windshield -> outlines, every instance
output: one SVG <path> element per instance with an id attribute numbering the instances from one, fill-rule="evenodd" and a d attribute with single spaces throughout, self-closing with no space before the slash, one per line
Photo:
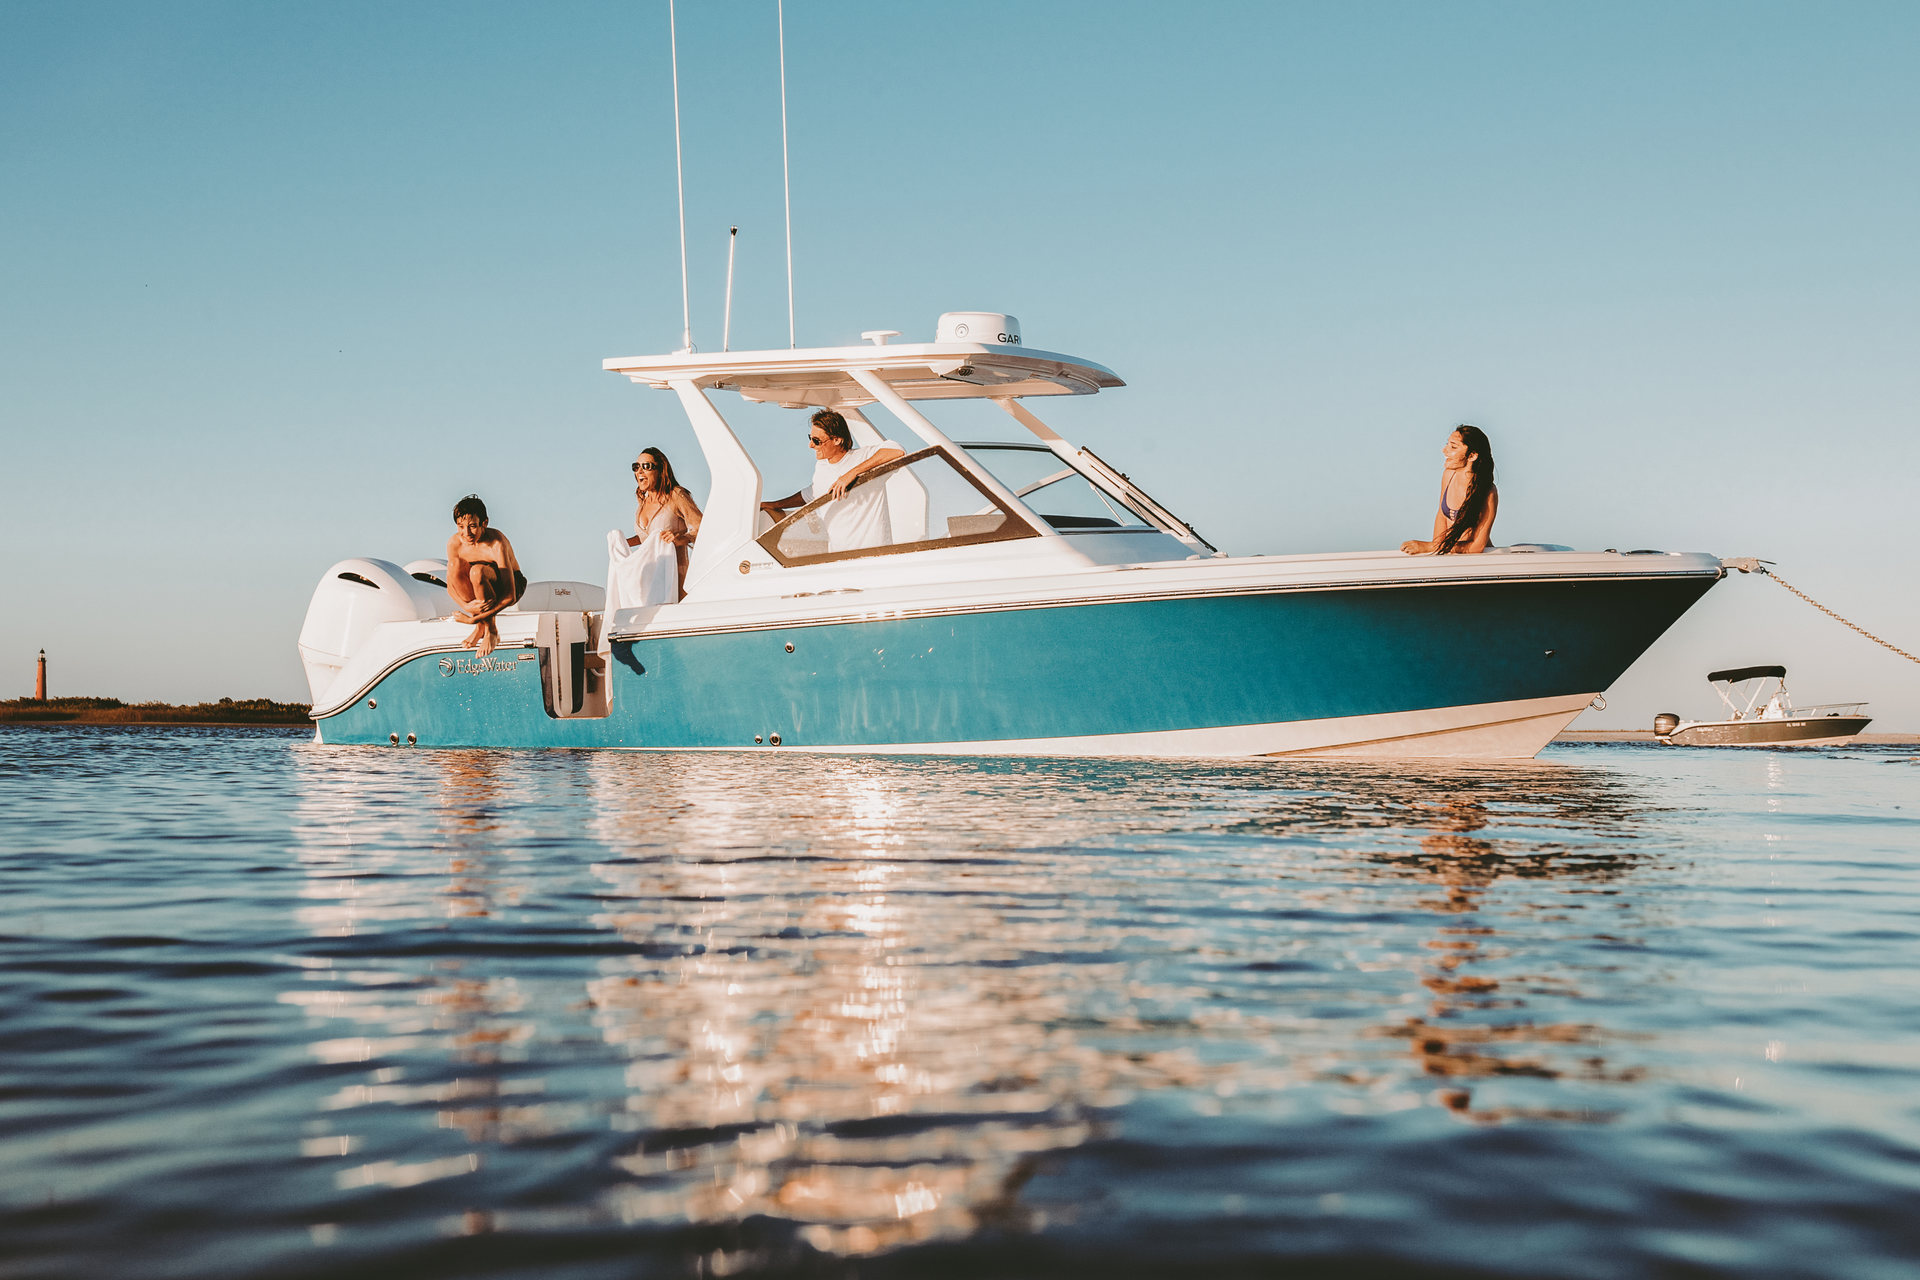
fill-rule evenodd
<path id="1" fill-rule="evenodd" d="M 1038 536 L 1024 520 L 1010 512 L 939 448 L 927 448 L 862 473 L 842 499 L 823 493 L 757 539 L 783 566 L 975 544 Z"/>
<path id="2" fill-rule="evenodd" d="M 1104 491 L 1045 446 L 980 442 L 965 445 L 967 452 L 1054 529 L 1061 532 L 1144 530 L 1156 527 L 1128 504 Z"/>

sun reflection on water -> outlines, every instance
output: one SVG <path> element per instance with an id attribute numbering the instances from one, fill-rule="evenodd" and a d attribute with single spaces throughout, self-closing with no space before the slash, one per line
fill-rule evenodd
<path id="1" fill-rule="evenodd" d="M 1020 972 L 943 971 L 931 958 L 965 953 L 988 920 L 949 910 L 928 882 L 966 874 L 966 863 L 907 848 L 901 798 L 876 774 L 823 765 L 816 793 L 780 858 L 741 853 L 733 837 L 742 828 L 765 832 L 767 813 L 753 796 L 685 774 L 670 800 L 631 784 L 636 762 L 613 756 L 595 763 L 595 835 L 632 857 L 595 865 L 611 907 L 599 921 L 639 946 L 606 966 L 590 992 L 604 1036 L 629 1056 L 630 1123 L 648 1134 L 617 1162 L 633 1179 L 615 1198 L 629 1220 L 679 1215 L 707 1222 L 757 1214 L 792 1220 L 815 1248 L 853 1254 L 971 1232 L 983 1220 L 1007 1214 L 1032 1156 L 1081 1143 L 1093 1127 L 1087 1111 L 1122 1073 L 1057 1026 L 1067 1014 L 1064 1000 Z M 695 815 L 700 828 L 665 842 L 657 818 L 662 809 Z"/>
<path id="2" fill-rule="evenodd" d="M 1318 763 L 1267 767 L 1033 762 L 1018 765 L 819 759 L 366 752 L 311 761 L 295 834 L 308 879 L 297 919 L 330 956 L 306 958 L 302 983 L 281 997 L 308 1014 L 316 1062 L 365 1069 L 327 1093 L 301 1150 L 336 1163 L 340 1189 L 482 1178 L 510 1150 L 607 1134 L 591 1195 L 564 1206 L 469 1208 L 445 1221 L 455 1234 L 583 1220 L 617 1224 L 779 1222 L 814 1249 L 844 1255 L 1046 1224 L 1071 1208 L 1028 1192 L 1032 1178 L 1091 1140 L 1117 1135 L 1129 1104 L 1152 1093 L 1198 1118 L 1307 1106 L 1355 1114 L 1426 1107 L 1476 1123 L 1605 1121 L 1611 1113 L 1590 1091 L 1633 1084 L 1642 1067 L 1616 1061 L 1632 1039 L 1576 1016 L 1592 974 L 1538 943 L 1584 911 L 1602 939 L 1636 928 L 1609 888 L 1649 861 L 1634 841 L 1637 799 L 1597 774 L 1569 768 L 1414 770 Z M 550 1097 L 554 1071 L 578 1058 L 577 1035 L 589 1028 L 613 1077 Z M 570 983 L 538 976 L 541 937 L 568 939 Z M 395 1117 L 431 1114 L 431 1136 L 395 1128 Z M 1518 883 L 1554 885 L 1550 895 L 1508 893 Z"/>
<path id="3" fill-rule="evenodd" d="M 440 1129 L 460 1132 L 474 1150 L 433 1159 L 373 1159 L 336 1172 L 338 1187 L 404 1187 L 477 1171 L 487 1145 L 551 1132 L 556 1121 L 537 1100 L 542 1081 L 505 1074 L 536 1026 L 513 974 L 475 974 L 468 959 L 424 945 L 379 967 L 337 968 L 328 962 L 306 964 L 303 987 L 282 993 L 281 1001 L 303 1007 L 316 1027 L 353 1026 L 357 1033 L 315 1040 L 308 1050 L 321 1063 L 386 1062 L 431 1054 L 458 1066 L 452 1077 L 410 1083 L 405 1066 L 371 1066 L 364 1081 L 340 1086 L 327 1096 L 303 1152 L 315 1156 L 343 1155 L 366 1147 L 366 1136 L 338 1131 L 371 1108 L 431 1106 Z M 318 939 L 433 935 L 452 922 L 485 918 L 522 897 L 524 887 L 509 876 L 526 831 L 500 815 L 510 807 L 513 777 L 496 754 L 447 754 L 431 757 L 436 769 L 312 770 L 296 816 L 296 847 L 309 876 L 296 917 Z M 418 798 L 431 794 L 430 824 L 423 833 Z"/>

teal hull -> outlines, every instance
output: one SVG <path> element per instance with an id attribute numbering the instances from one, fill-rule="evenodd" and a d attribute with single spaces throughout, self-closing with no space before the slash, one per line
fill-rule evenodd
<path id="1" fill-rule="evenodd" d="M 684 635 L 614 644 L 609 715 L 570 720 L 551 715 L 542 692 L 541 663 L 504 649 L 480 670 L 469 655 L 425 654 L 398 665 L 348 708 L 320 722 L 326 742 L 470 747 L 749 748 L 778 736 L 783 746 L 835 749 L 1095 737 L 1353 717 L 1583 694 L 1604 690 L 1713 584 L 1703 576 L 1288 592 L 1087 604 Z"/>

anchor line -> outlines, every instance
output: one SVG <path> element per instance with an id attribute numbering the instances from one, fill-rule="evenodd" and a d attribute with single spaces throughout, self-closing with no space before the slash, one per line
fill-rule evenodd
<path id="1" fill-rule="evenodd" d="M 1920 663 L 1920 656 L 1910 653 L 1866 630 L 1814 599 L 1763 565 L 1756 564 L 1755 571 L 1766 576 L 1807 603 L 1869 640 L 1910 661 Z"/>

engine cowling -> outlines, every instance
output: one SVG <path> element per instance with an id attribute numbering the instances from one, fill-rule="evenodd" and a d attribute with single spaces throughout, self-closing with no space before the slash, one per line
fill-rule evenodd
<path id="1" fill-rule="evenodd" d="M 350 656 L 378 626 L 388 622 L 425 620 L 452 612 L 453 603 L 443 590 L 418 580 L 397 564 L 372 558 L 353 558 L 336 563 L 325 572 L 314 592 L 299 636 L 299 648 L 313 703 L 317 705 Z"/>

